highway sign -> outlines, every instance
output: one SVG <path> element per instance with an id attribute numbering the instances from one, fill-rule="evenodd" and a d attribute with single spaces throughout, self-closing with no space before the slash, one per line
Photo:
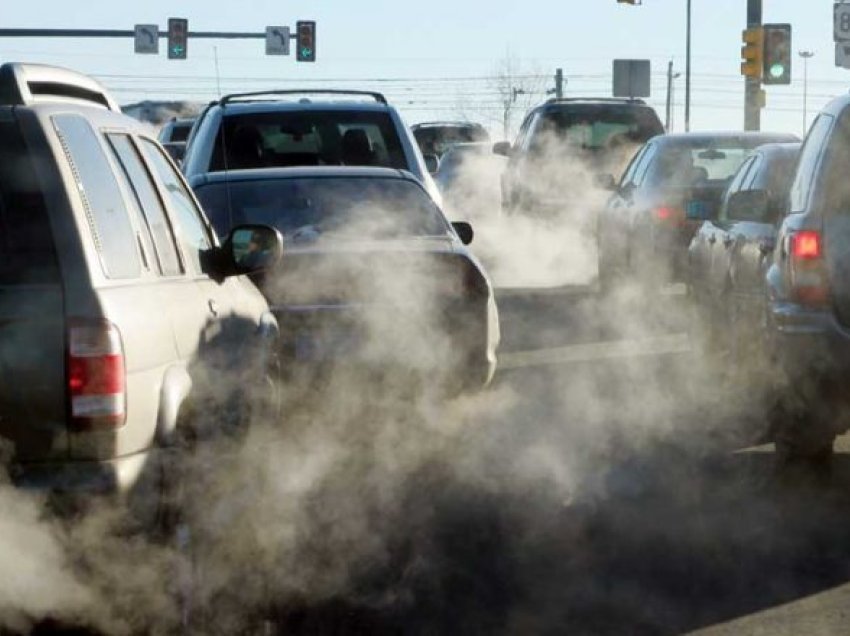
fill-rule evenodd
<path id="1" fill-rule="evenodd" d="M 287 26 L 266 26 L 266 55 L 290 55 L 290 28 Z"/>
<path id="2" fill-rule="evenodd" d="M 834 4 L 834 40 L 837 42 L 850 41 L 850 2 L 840 2 Z"/>
<path id="3" fill-rule="evenodd" d="M 134 35 L 135 39 L 134 46 L 135 53 L 142 54 L 158 54 L 159 50 L 158 44 L 159 42 L 159 34 L 158 25 L 154 24 L 136 24 L 134 30 Z"/>
<path id="4" fill-rule="evenodd" d="M 638 60 L 614 59 L 613 64 L 613 96 L 630 98 L 650 96 L 650 60 Z"/>
<path id="5" fill-rule="evenodd" d="M 838 67 L 846 68 L 850 69 L 850 42 L 835 42 L 835 65 Z"/>

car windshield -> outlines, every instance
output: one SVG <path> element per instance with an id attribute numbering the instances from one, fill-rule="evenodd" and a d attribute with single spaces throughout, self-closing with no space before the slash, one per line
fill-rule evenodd
<path id="1" fill-rule="evenodd" d="M 296 242 L 309 242 L 329 233 L 336 238 L 373 238 L 444 235 L 449 229 L 437 207 L 420 186 L 405 180 L 384 178 L 323 177 L 319 178 L 285 178 L 205 184 L 196 188 L 196 193 L 219 236 L 225 236 L 235 225 L 255 223 L 276 227 L 285 237 Z"/>
<path id="2" fill-rule="evenodd" d="M 264 167 L 287 166 L 346 165 L 404 168 L 408 166 L 395 126 L 388 112 L 340 110 L 284 110 L 271 112 L 229 115 L 224 118 L 224 135 L 217 138 L 211 167 L 212 171 Z"/>
<path id="3" fill-rule="evenodd" d="M 616 142 L 625 143 L 642 143 L 663 131 L 655 115 L 649 109 L 606 105 L 601 107 L 574 107 L 548 111 L 543 116 L 540 126 L 536 129 L 532 143 L 532 149 L 539 149 L 553 139 L 569 145 L 593 150 L 606 148 Z"/>
<path id="4" fill-rule="evenodd" d="M 483 128 L 472 126 L 447 125 L 419 128 L 414 131 L 414 136 L 423 154 L 434 154 L 441 156 L 452 148 L 455 144 L 463 143 L 489 141 L 489 135 Z"/>
<path id="5" fill-rule="evenodd" d="M 667 145 L 662 149 L 649 169 L 647 179 L 648 185 L 687 186 L 697 184 L 722 186 L 731 178 L 753 149 L 754 143 L 744 143 L 734 140 L 705 140 L 689 144 Z"/>

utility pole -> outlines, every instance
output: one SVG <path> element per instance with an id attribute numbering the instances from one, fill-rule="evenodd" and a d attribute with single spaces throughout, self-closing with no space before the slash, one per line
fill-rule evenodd
<path id="1" fill-rule="evenodd" d="M 814 56 L 814 52 L 806 50 L 799 51 L 799 56 L 804 60 L 804 75 L 803 108 L 803 121 L 802 136 L 805 137 L 807 129 L 807 70 L 808 60 Z"/>
<path id="2" fill-rule="evenodd" d="M 760 125 L 762 102 L 761 79 L 757 77 L 746 76 L 745 81 L 745 108 L 744 129 L 748 131 L 756 131 L 760 130 Z M 747 25 L 748 29 L 761 27 L 762 23 L 762 0 L 747 0 Z"/>
<path id="3" fill-rule="evenodd" d="M 691 0 L 687 0 L 686 50 L 686 67 L 685 122 L 685 132 L 690 131 L 690 112 L 691 90 Z"/>
<path id="4" fill-rule="evenodd" d="M 555 95 L 556 99 L 563 99 L 563 87 L 564 83 L 563 70 L 562 68 L 557 68 L 555 74 Z"/>
<path id="5" fill-rule="evenodd" d="M 666 106 L 665 129 L 668 133 L 672 128 L 672 117 L 673 95 L 673 80 L 679 77 L 681 73 L 673 73 L 673 62 L 671 59 L 668 63 L 667 76 L 667 87 Z"/>

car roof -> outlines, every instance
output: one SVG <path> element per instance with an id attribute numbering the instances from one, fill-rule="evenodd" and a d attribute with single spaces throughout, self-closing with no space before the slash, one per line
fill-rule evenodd
<path id="1" fill-rule="evenodd" d="M 790 133 L 764 132 L 758 131 L 708 131 L 704 132 L 668 133 L 653 138 L 653 142 L 673 145 L 680 144 L 685 145 L 690 143 L 695 144 L 709 144 L 714 141 L 729 141 L 740 140 L 749 145 L 758 146 L 770 142 L 799 142 L 799 138 L 795 135 Z"/>
<path id="2" fill-rule="evenodd" d="M 218 105 L 226 116 L 230 116 L 251 113 L 295 112 L 314 111 L 337 111 L 386 112 L 390 107 L 384 104 L 361 101 L 273 101 L 262 100 L 258 101 L 247 101 L 231 102 L 224 105 Z"/>
<path id="3" fill-rule="evenodd" d="M 410 129 L 415 130 L 423 128 L 453 127 L 464 128 L 469 128 L 484 129 L 483 125 L 475 122 L 455 121 L 435 121 L 433 122 L 422 122 L 412 125 Z"/>
<path id="4" fill-rule="evenodd" d="M 850 94 L 846 95 L 841 95 L 831 100 L 822 108 L 820 112 L 825 114 L 829 114 L 836 117 L 840 116 L 845 109 L 850 105 Z"/>
<path id="5" fill-rule="evenodd" d="M 299 167 L 275 167 L 211 172 L 200 175 L 192 180 L 194 184 L 246 181 L 258 181 L 280 179 L 318 178 L 357 178 L 392 179 L 412 181 L 421 185 L 415 176 L 406 171 L 392 168 L 351 166 L 303 166 Z"/>
<path id="6" fill-rule="evenodd" d="M 551 98 L 539 106 L 541 108 L 551 108 L 555 109 L 562 108 L 567 108 L 571 106 L 598 105 L 618 106 L 627 106 L 645 108 L 651 108 L 643 100 L 639 99 L 611 98 L 601 97 L 577 97 L 573 98 Z"/>
<path id="7" fill-rule="evenodd" d="M 769 143 L 763 144 L 756 148 L 757 152 L 762 154 L 771 156 L 776 155 L 791 155 L 796 154 L 800 149 L 803 143 L 799 142 L 773 142 Z"/>

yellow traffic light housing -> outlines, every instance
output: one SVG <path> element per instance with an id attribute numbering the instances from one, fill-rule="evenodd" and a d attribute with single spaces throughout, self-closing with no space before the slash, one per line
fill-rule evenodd
<path id="1" fill-rule="evenodd" d="M 763 70 L 764 32 L 762 26 L 756 26 L 748 28 L 742 32 L 742 37 L 744 44 L 741 50 L 741 56 L 743 60 L 741 64 L 741 74 L 747 77 L 757 79 L 761 79 Z"/>

